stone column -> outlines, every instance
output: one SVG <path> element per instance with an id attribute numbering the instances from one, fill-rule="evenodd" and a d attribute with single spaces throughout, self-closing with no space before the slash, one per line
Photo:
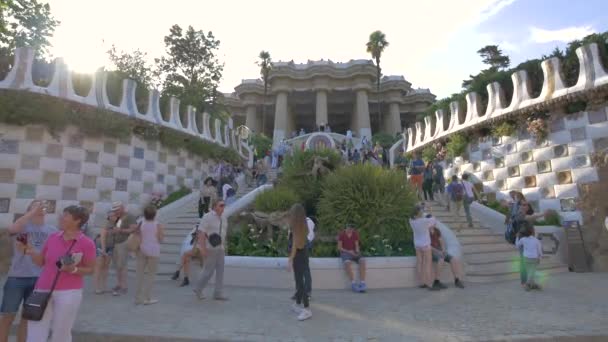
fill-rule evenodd
<path id="1" fill-rule="evenodd" d="M 261 125 L 260 121 L 257 116 L 256 107 L 255 105 L 248 105 L 246 108 L 246 126 L 256 133 L 261 133 L 260 129 Z"/>
<path id="2" fill-rule="evenodd" d="M 282 141 L 285 138 L 287 129 L 288 101 L 288 93 L 285 91 L 279 91 L 276 96 L 275 113 L 274 123 L 273 142 L 275 145 Z"/>
<path id="3" fill-rule="evenodd" d="M 316 90 L 316 124 L 318 128 L 321 125 L 328 125 L 328 117 L 327 94 L 327 90 Z"/>
<path id="4" fill-rule="evenodd" d="M 385 132 L 394 135 L 402 132 L 399 103 L 393 103 L 395 102 L 389 104 L 389 111 L 388 118 L 385 118 Z"/>
<path id="5" fill-rule="evenodd" d="M 369 109 L 368 95 L 367 90 L 359 89 L 356 93 L 356 127 L 359 138 L 363 138 L 365 135 L 371 142 L 371 129 Z"/>

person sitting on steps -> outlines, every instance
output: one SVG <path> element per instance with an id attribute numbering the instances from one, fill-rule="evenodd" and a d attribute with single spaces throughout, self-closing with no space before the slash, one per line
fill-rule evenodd
<path id="1" fill-rule="evenodd" d="M 366 291 L 367 289 L 365 282 L 366 263 L 364 258 L 361 255 L 359 241 L 359 236 L 353 224 L 347 224 L 345 229 L 338 235 L 338 250 L 348 276 L 351 282 L 351 287 L 352 291 L 361 293 Z M 352 262 L 359 264 L 359 277 L 360 281 L 358 284 L 355 280 L 354 273 L 352 269 Z"/>
<path id="2" fill-rule="evenodd" d="M 183 267 L 184 275 L 183 280 L 180 287 L 184 287 L 190 285 L 189 278 L 189 268 L 190 262 L 192 258 L 199 258 L 202 267 L 203 264 L 203 260 L 202 256 L 198 247 L 197 241 L 198 231 L 199 224 L 196 224 L 193 230 L 187 235 L 182 244 L 180 254 L 180 262 L 178 270 L 174 272 L 171 278 L 173 280 L 178 280 L 180 276 L 180 272 Z"/>
<path id="3" fill-rule="evenodd" d="M 434 224 L 430 230 L 431 245 L 432 253 L 432 261 L 434 265 L 434 271 L 435 279 L 432 286 L 442 289 L 448 288 L 440 282 L 441 269 L 443 265 L 443 261 L 449 263 L 454 279 L 455 286 L 464 290 L 464 285 L 461 280 L 463 275 L 463 270 L 461 261 L 456 257 L 454 257 L 448 253 L 445 242 L 441 234 L 441 232 Z"/>

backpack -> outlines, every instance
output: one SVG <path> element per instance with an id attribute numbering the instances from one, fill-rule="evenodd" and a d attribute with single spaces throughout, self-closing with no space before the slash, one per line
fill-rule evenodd
<path id="1" fill-rule="evenodd" d="M 452 194 L 452 199 L 455 201 L 463 201 L 464 197 L 464 186 L 460 183 L 456 183 L 453 185 Z"/>

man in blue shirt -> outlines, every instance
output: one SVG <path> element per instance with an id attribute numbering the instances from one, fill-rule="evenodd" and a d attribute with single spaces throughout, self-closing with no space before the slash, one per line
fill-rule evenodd
<path id="1" fill-rule="evenodd" d="M 411 163 L 410 168 L 410 182 L 414 187 L 417 193 L 419 199 L 422 200 L 421 196 L 422 190 L 423 178 L 423 174 L 425 167 L 424 161 L 421 159 L 421 155 L 418 151 L 415 155 L 414 159 Z"/>

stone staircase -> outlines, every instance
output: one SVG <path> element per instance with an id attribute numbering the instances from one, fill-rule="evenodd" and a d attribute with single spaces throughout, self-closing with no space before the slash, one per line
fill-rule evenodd
<path id="1" fill-rule="evenodd" d="M 431 207 L 432 214 L 439 220 L 451 228 L 456 235 L 462 247 L 467 282 L 495 282 L 519 279 L 519 252 L 514 246 L 507 243 L 502 234 L 496 233 L 474 218 L 474 228 L 469 228 L 463 209 L 459 218 L 454 212 L 448 212 L 445 206 L 438 202 L 428 202 L 427 206 Z M 553 273 L 568 272 L 567 266 L 559 261 L 557 256 L 546 255 L 541 261 L 538 274 L 540 278 Z"/>
<path id="2" fill-rule="evenodd" d="M 165 237 L 164 241 L 161 245 L 161 254 L 157 274 L 164 276 L 172 274 L 175 272 L 179 259 L 181 246 L 184 239 L 192 230 L 199 221 L 198 212 L 198 202 L 199 198 L 195 196 L 192 200 L 186 203 L 169 214 L 161 221 L 165 226 Z M 237 189 L 237 199 L 252 191 L 257 187 L 254 183 L 252 186 L 246 185 Z M 277 177 L 277 170 L 272 169 L 267 172 L 268 184 L 272 183 Z M 134 272 L 136 267 L 136 262 L 134 258 L 129 261 L 129 270 Z M 192 265 L 196 267 L 198 263 L 194 262 Z"/>

